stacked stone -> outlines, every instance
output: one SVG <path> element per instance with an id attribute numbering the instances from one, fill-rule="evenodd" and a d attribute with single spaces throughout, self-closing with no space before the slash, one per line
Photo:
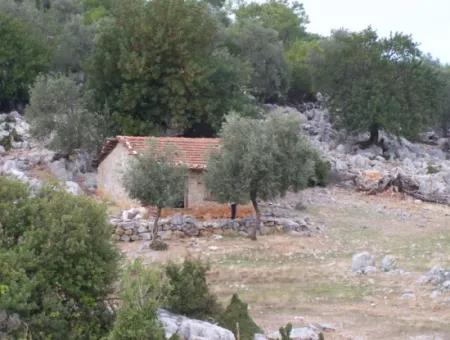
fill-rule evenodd
<path id="1" fill-rule="evenodd" d="M 203 221 L 199 221 L 189 216 L 179 215 L 175 215 L 169 218 L 161 218 L 158 223 L 159 227 L 159 235 L 164 240 L 176 238 L 205 236 L 215 234 L 238 234 L 247 236 L 255 222 L 255 218 L 249 217 L 234 220 L 226 219 L 219 219 Z M 145 209 L 141 208 L 135 208 L 125 211 L 118 217 L 111 218 L 110 223 L 114 226 L 115 240 L 126 242 L 141 240 L 152 240 L 153 220 L 144 218 L 145 214 Z M 307 217 L 305 220 L 294 220 L 285 218 L 265 217 L 262 221 L 261 234 L 269 234 L 285 232 L 309 236 L 312 231 L 318 229 L 314 227 Z"/>

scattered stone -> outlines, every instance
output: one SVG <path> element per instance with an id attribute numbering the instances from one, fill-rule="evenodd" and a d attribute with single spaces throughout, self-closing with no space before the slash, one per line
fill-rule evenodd
<path id="1" fill-rule="evenodd" d="M 418 280 L 419 283 L 424 284 L 431 284 L 438 287 L 440 289 L 444 291 L 450 291 L 450 270 L 441 268 L 442 267 L 435 266 Z"/>
<path id="2" fill-rule="evenodd" d="M 290 334 L 290 339 L 293 340 L 319 340 L 319 336 L 316 330 L 311 327 L 302 327 L 298 328 L 292 328 L 292 330 Z M 277 340 L 281 339 L 281 335 L 278 331 L 269 335 L 268 338 L 270 340 Z"/>
<path id="3" fill-rule="evenodd" d="M 391 255 L 387 255 L 382 259 L 381 266 L 382 270 L 385 272 L 387 272 L 395 270 L 397 267 L 397 260 L 395 256 Z"/>
<path id="4" fill-rule="evenodd" d="M 371 272 L 376 271 L 375 264 L 375 257 L 366 251 L 364 252 L 358 253 L 352 256 L 352 271 L 357 273 L 364 274 Z"/>

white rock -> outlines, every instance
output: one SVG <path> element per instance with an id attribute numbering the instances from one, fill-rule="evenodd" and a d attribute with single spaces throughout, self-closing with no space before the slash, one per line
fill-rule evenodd
<path id="1" fill-rule="evenodd" d="M 373 256 L 367 252 L 363 252 L 353 255 L 352 260 L 352 270 L 353 272 L 362 273 L 367 273 L 368 266 L 369 267 L 375 267 L 375 260 L 374 256 Z M 370 271 L 373 268 L 369 268 Z"/>
<path id="2" fill-rule="evenodd" d="M 157 313 L 159 321 L 161 322 L 165 331 L 166 338 L 170 338 L 172 335 L 177 334 L 184 340 L 236 340 L 232 332 L 216 325 L 203 321 L 192 319 L 179 315 L 174 314 L 160 308 Z"/>
<path id="3" fill-rule="evenodd" d="M 71 181 L 66 181 L 65 184 L 65 188 L 67 192 L 72 194 L 75 195 L 81 195 L 83 192 L 79 185 L 75 182 Z"/>
<path id="4" fill-rule="evenodd" d="M 388 272 L 393 270 L 396 269 L 397 265 L 397 262 L 395 256 L 391 255 L 387 255 L 382 259 L 381 266 L 381 267 L 384 272 Z"/>

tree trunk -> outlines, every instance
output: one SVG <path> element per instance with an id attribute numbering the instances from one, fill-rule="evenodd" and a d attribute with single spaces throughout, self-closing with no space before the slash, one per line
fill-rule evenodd
<path id="1" fill-rule="evenodd" d="M 256 241 L 257 239 L 256 234 L 258 229 L 259 231 L 260 229 L 260 213 L 258 205 L 256 198 L 256 195 L 251 195 L 251 199 L 255 212 L 255 224 L 250 233 L 249 236 L 252 240 Z"/>
<path id="2" fill-rule="evenodd" d="M 157 210 L 154 222 L 152 237 L 153 242 L 154 241 L 156 240 L 158 236 L 159 228 L 158 222 L 161 214 L 162 209 L 161 207 L 157 207 Z"/>
<path id="3" fill-rule="evenodd" d="M 231 203 L 231 218 L 232 220 L 236 219 L 237 211 L 237 204 L 235 203 Z"/>
<path id="4" fill-rule="evenodd" d="M 370 130 L 370 136 L 369 141 L 370 145 L 377 144 L 379 140 L 379 125 L 375 123 L 371 125 Z"/>

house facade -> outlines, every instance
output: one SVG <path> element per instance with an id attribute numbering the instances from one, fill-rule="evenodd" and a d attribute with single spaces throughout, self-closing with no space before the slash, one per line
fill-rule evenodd
<path id="1" fill-rule="evenodd" d="M 146 137 L 116 136 L 118 137 L 108 139 L 104 144 L 98 159 L 98 191 L 99 195 L 114 202 L 120 206 L 131 206 L 139 203 L 129 197 L 122 183 L 123 176 L 133 158 L 137 155 L 141 153 L 152 145 L 159 147 L 164 147 L 168 146 L 174 150 L 175 163 L 182 164 L 188 168 L 184 200 L 184 207 L 191 207 L 200 204 L 208 199 L 210 195 L 205 185 L 203 176 L 206 169 L 208 158 L 211 152 L 217 149 L 219 145 L 219 139 L 213 138 L 157 137 Z M 153 143 L 149 143 L 151 139 Z"/>

